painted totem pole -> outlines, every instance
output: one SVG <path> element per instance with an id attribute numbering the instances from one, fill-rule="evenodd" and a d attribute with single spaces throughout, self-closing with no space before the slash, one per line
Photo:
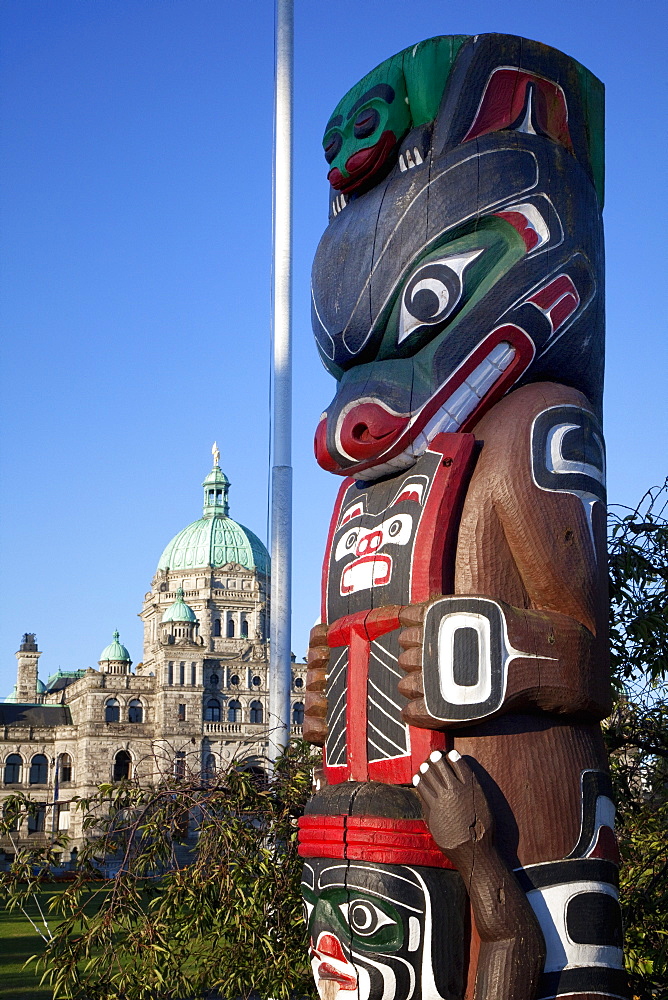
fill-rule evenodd
<path id="1" fill-rule="evenodd" d="M 556 50 L 519 37 L 493 35 L 436 37 L 401 52 L 376 68 L 343 97 L 326 127 L 323 146 L 330 169 L 330 218 L 313 267 L 313 327 L 322 359 L 339 386 L 316 431 L 316 455 L 321 467 L 344 477 L 332 517 L 323 568 L 322 621 L 311 635 L 305 735 L 325 749 L 323 770 L 299 831 L 313 966 L 322 998 L 347 990 L 361 1000 L 529 1000 L 624 997 L 613 802 L 599 723 L 611 708 L 606 650 L 605 465 L 600 417 L 603 368 L 603 87 L 585 68 Z"/>

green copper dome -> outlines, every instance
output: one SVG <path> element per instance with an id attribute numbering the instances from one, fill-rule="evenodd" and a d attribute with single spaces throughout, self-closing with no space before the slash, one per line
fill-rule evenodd
<path id="1" fill-rule="evenodd" d="M 165 612 L 162 618 L 162 622 L 171 622 L 169 621 L 195 623 L 197 620 L 195 613 L 184 601 L 184 591 L 180 586 L 177 591 L 177 596 L 176 600 Z"/>
<path id="2" fill-rule="evenodd" d="M 113 640 L 102 652 L 98 661 L 123 661 L 132 662 L 129 652 L 125 646 L 120 643 L 118 629 L 113 634 Z"/>
<path id="3" fill-rule="evenodd" d="M 254 570 L 263 575 L 270 574 L 270 559 L 266 547 L 255 534 L 229 517 L 228 494 L 230 483 L 215 461 L 214 467 L 203 483 L 204 495 L 203 516 L 179 532 L 164 549 L 159 561 L 158 570 L 183 570 L 208 567 L 219 568 L 229 563 L 235 563 L 249 570 Z"/>

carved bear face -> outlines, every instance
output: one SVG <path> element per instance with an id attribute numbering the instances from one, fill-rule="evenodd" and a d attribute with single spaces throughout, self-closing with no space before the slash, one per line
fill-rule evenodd
<path id="1" fill-rule="evenodd" d="M 493 402 L 519 383 L 548 378 L 581 388 L 596 407 L 600 405 L 603 360 L 602 233 L 600 221 L 602 98 L 600 84 L 579 64 L 548 47 L 511 36 L 485 35 L 468 40 L 458 36 L 432 39 L 396 55 L 363 79 L 337 106 L 324 135 L 331 184 L 330 223 L 320 243 L 312 269 L 313 327 L 322 360 L 338 381 L 337 394 L 322 418 L 315 436 L 318 463 L 333 472 L 371 480 L 411 466 L 437 432 L 470 428 Z"/>

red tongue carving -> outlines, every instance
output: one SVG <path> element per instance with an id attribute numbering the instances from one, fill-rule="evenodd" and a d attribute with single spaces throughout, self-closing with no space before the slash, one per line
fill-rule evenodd
<path id="1" fill-rule="evenodd" d="M 354 976 L 337 969 L 325 961 L 321 961 L 317 970 L 319 980 L 331 980 L 338 983 L 343 990 L 354 990 L 357 984 Z M 324 933 L 319 938 L 314 952 L 319 957 L 323 956 L 332 958 L 348 965 L 348 961 L 337 938 L 333 935 Z"/>
<path id="2" fill-rule="evenodd" d="M 376 403 L 366 402 L 356 406 L 347 413 L 342 423 L 340 437 L 342 450 L 351 458 L 357 460 L 369 459 L 386 451 L 406 428 L 409 418 L 392 413 Z"/>

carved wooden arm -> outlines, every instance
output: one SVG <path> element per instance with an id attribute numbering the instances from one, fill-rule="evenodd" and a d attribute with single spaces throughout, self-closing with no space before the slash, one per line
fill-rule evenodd
<path id="1" fill-rule="evenodd" d="M 399 619 L 405 627 L 398 640 L 403 649 L 398 662 L 407 675 L 398 684 L 400 692 L 410 700 L 403 714 L 409 724 L 426 728 L 442 729 L 466 724 L 510 711 L 537 708 L 548 712 L 586 719 L 603 719 L 610 710 L 609 688 L 598 667 L 598 644 L 591 632 L 573 618 L 556 612 L 519 609 L 485 596 L 447 596 L 404 609 Z"/>
<path id="2" fill-rule="evenodd" d="M 545 957 L 545 944 L 537 919 L 515 877 L 502 860 L 494 846 L 492 815 L 485 795 L 472 769 L 455 750 L 445 757 L 436 750 L 422 766 L 414 781 L 432 836 L 460 873 L 466 885 L 481 946 L 477 966 L 474 1000 L 533 1000 Z"/>

